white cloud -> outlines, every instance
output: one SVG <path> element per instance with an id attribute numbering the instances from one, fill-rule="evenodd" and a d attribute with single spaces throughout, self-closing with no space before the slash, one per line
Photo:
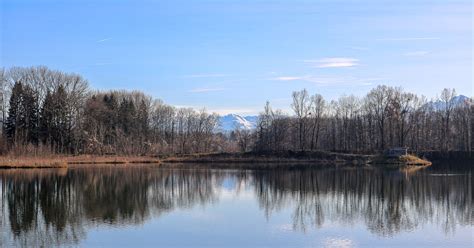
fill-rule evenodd
<path id="1" fill-rule="evenodd" d="M 403 54 L 404 56 L 411 57 L 417 57 L 424 56 L 430 53 L 428 52 L 430 51 L 415 51 L 411 52 L 407 52 Z"/>
<path id="2" fill-rule="evenodd" d="M 359 60 L 354 58 L 340 57 L 333 57 L 331 58 L 324 58 L 316 60 L 305 60 L 304 62 L 308 63 L 317 68 L 336 68 L 353 67 L 358 65 Z"/>
<path id="3" fill-rule="evenodd" d="M 375 39 L 378 41 L 412 41 L 429 40 L 439 40 L 442 38 L 436 37 L 400 37 L 398 38 L 385 38 Z"/>
<path id="4" fill-rule="evenodd" d="M 201 93 L 214 92 L 223 91 L 227 89 L 225 88 L 196 88 L 191 90 L 188 92 L 195 93 Z"/>
<path id="5" fill-rule="evenodd" d="M 105 38 L 103 39 L 98 40 L 95 42 L 100 43 L 105 42 L 110 40 L 113 38 Z"/>
<path id="6" fill-rule="evenodd" d="M 359 78 L 348 76 L 341 76 L 337 77 L 331 76 L 326 77 L 324 76 L 312 76 L 306 75 L 308 76 L 291 76 L 279 77 L 270 79 L 270 80 L 281 81 L 292 81 L 299 80 L 312 83 L 319 85 L 331 85 L 335 86 L 346 85 L 350 85 L 369 86 L 378 81 L 379 82 L 383 80 L 387 80 L 387 78 L 378 77 L 368 78 Z"/>

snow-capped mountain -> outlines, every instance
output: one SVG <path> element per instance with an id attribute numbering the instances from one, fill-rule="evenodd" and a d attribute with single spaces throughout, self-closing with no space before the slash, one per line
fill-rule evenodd
<path id="1" fill-rule="evenodd" d="M 470 104 L 470 98 L 466 96 L 463 95 L 459 95 L 454 97 L 449 101 L 454 105 L 452 106 L 459 106 L 463 104 Z M 433 108 L 435 110 L 444 110 L 445 106 L 445 102 L 444 102 L 441 100 L 436 100 L 438 101 L 434 101 L 427 103 L 429 104 L 428 106 Z"/>
<path id="2" fill-rule="evenodd" d="M 227 114 L 229 115 L 222 116 L 220 119 L 220 129 L 223 131 L 231 131 L 237 128 L 243 129 L 246 130 L 251 130 L 256 128 L 257 122 L 257 116 L 242 116 L 235 114 Z"/>

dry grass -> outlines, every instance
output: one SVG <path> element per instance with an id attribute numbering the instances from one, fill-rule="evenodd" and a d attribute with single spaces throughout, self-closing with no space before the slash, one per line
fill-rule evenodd
<path id="1" fill-rule="evenodd" d="M 415 166 L 409 165 L 411 166 L 404 166 L 399 168 L 399 171 L 403 173 L 408 176 L 408 175 L 412 175 L 416 173 L 421 170 L 425 169 L 426 166 Z"/>
<path id="2" fill-rule="evenodd" d="M 406 156 L 401 156 L 400 159 L 402 161 L 406 164 L 409 165 L 421 165 L 428 166 L 432 164 L 432 163 L 426 160 L 425 160 L 413 155 L 404 155 Z"/>
<path id="3" fill-rule="evenodd" d="M 79 156 L 50 156 L 46 157 L 30 156 L 32 157 L 24 156 L 19 157 L 11 156 L 0 157 L 0 168 L 6 169 L 19 168 L 61 168 L 69 166 L 67 165 L 94 164 L 159 164 L 161 160 L 151 157 L 129 156 L 98 156 L 83 155 Z"/>
<path id="4" fill-rule="evenodd" d="M 142 156 L 101 156 L 83 155 L 79 155 L 81 156 L 67 157 L 67 163 L 71 165 L 76 164 L 132 164 L 136 163 L 145 164 L 158 164 L 161 162 L 158 158 Z"/>
<path id="5" fill-rule="evenodd" d="M 392 165 L 403 166 L 429 166 L 433 164 L 431 162 L 420 158 L 414 155 L 406 155 L 402 156 L 393 158 L 391 157 L 379 156 L 375 158 L 371 162 L 371 164 Z"/>
<path id="6" fill-rule="evenodd" d="M 267 154 L 245 153 L 220 153 L 200 154 L 184 155 L 173 157 L 160 158 L 148 156 L 95 156 L 91 155 L 69 156 L 50 156 L 49 157 L 29 156 L 10 156 L 0 157 L 0 168 L 61 168 L 70 165 L 113 164 L 150 164 L 171 163 L 186 163 L 239 164 L 274 164 L 283 163 L 287 164 L 291 163 L 318 164 L 340 164 L 363 165 L 368 163 L 377 164 L 404 165 L 428 166 L 432 163 L 412 155 L 402 156 L 398 158 L 373 157 L 369 155 L 345 154 L 322 152 L 305 152 L 291 153 L 285 153 Z"/>
<path id="7" fill-rule="evenodd" d="M 49 158 L 27 157 L 18 158 L 10 157 L 0 157 L 0 168 L 60 168 L 67 167 L 67 163 L 65 159 L 60 157 L 54 158 Z"/>
<path id="8" fill-rule="evenodd" d="M 49 169 L 45 168 L 31 168 L 26 170 L 21 168 L 14 168 L 10 169 L 0 170 L 0 177 L 4 176 L 8 176 L 8 178 L 19 179 L 34 179 L 38 177 L 42 177 L 61 176 L 66 176 L 69 168 L 65 167 L 63 168 L 53 168 Z"/>
<path id="9" fill-rule="evenodd" d="M 175 157 L 164 158 L 162 162 L 169 163 L 246 163 L 257 163 L 261 164 L 276 163 L 299 163 L 338 164 L 345 164 L 362 165 L 367 163 L 372 156 L 368 155 L 360 155 L 326 152 L 322 151 L 304 152 L 280 151 L 282 152 L 253 153 L 255 152 L 239 153 L 207 153 L 183 155 Z"/>

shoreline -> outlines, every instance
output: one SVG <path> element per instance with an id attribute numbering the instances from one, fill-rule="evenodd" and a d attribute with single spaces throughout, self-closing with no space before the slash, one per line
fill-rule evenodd
<path id="1" fill-rule="evenodd" d="M 165 164 L 246 164 L 249 166 L 255 164 L 256 165 L 251 167 L 267 167 L 270 165 L 276 165 L 280 166 L 285 164 L 291 166 L 297 164 L 305 164 L 310 167 L 311 164 L 326 165 L 347 165 L 362 166 L 389 165 L 401 167 L 408 166 L 431 166 L 431 162 L 412 155 L 404 156 L 397 158 L 388 158 L 378 155 L 370 155 L 343 153 L 317 151 L 311 152 L 299 152 L 286 151 L 282 152 L 262 153 L 249 152 L 245 153 L 219 153 L 191 154 L 175 156 L 154 157 L 152 156 L 136 156 L 90 155 L 68 156 L 38 157 L 25 157 L 21 158 L 5 157 L 0 157 L 0 169 L 8 169 L 55 168 L 64 168 L 75 165 L 102 165 L 106 164 L 115 165 L 138 164 L 152 164 L 156 165 Z"/>
<path id="2" fill-rule="evenodd" d="M 80 155 L 78 156 L 64 156 L 42 157 L 26 157 L 20 158 L 4 157 L 0 157 L 0 169 L 12 169 L 55 168 L 66 168 L 70 165 L 80 165 L 111 164 L 115 165 L 132 164 L 159 164 L 163 161 L 154 157 L 146 156 L 106 156 Z"/>

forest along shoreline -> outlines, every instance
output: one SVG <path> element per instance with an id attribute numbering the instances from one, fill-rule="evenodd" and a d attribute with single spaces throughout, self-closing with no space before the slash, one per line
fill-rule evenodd
<path id="1" fill-rule="evenodd" d="M 431 158 L 430 153 L 447 154 L 453 152 L 452 159 L 464 159 L 474 151 L 472 120 L 474 116 L 473 98 L 457 94 L 455 89 L 443 89 L 438 97 L 432 99 L 406 91 L 402 88 L 385 85 L 377 85 L 362 96 L 344 95 L 329 101 L 317 92 L 310 92 L 305 89 L 291 93 L 290 113 L 273 107 L 270 102 L 266 102 L 258 116 L 253 116 L 254 122 L 240 125 L 238 121 L 232 130 L 224 129 L 220 114 L 187 107 L 177 107 L 139 91 L 111 90 L 96 90 L 89 87 L 88 81 L 78 74 L 66 73 L 41 66 L 37 67 L 24 67 L 0 68 L 0 165 L 6 168 L 64 167 L 75 164 L 190 163 L 243 163 L 261 165 L 265 163 L 360 164 L 421 164 L 430 163 L 415 157 L 407 156 L 388 159 L 382 156 L 360 154 L 374 154 L 392 150 L 409 150 L 422 157 Z"/>
<path id="2" fill-rule="evenodd" d="M 431 162 L 413 155 L 409 155 L 389 158 L 382 155 L 372 155 L 316 151 L 284 151 L 280 152 L 211 153 L 193 154 L 174 156 L 115 156 L 111 155 L 105 156 L 81 155 L 77 156 L 62 156 L 46 158 L 29 157 L 15 158 L 0 157 L 0 169 L 17 168 L 60 168 L 77 165 L 102 165 L 107 164 L 116 165 L 139 164 L 151 164 L 155 165 L 166 164 L 238 164 L 248 164 L 255 168 L 264 168 L 269 164 L 275 164 L 292 166 L 295 164 L 299 164 L 303 166 L 326 165 L 354 165 L 361 166 L 380 165 L 403 166 L 430 166 Z"/>

